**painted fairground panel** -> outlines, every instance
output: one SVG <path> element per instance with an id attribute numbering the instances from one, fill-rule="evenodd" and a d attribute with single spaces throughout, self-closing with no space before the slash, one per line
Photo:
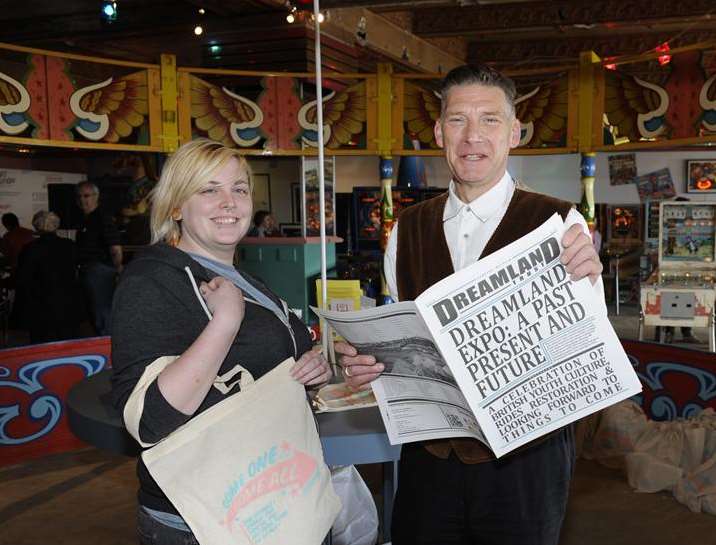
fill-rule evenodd
<path id="1" fill-rule="evenodd" d="M 568 146 L 569 90 L 569 76 L 566 72 L 558 74 L 553 73 L 524 76 L 517 75 L 513 76 L 517 89 L 517 96 L 515 101 L 516 115 L 521 123 L 520 148 L 564 148 Z M 403 135 L 402 150 L 437 149 L 433 128 L 440 115 L 441 106 L 439 89 L 440 79 L 415 79 L 405 78 L 402 84 L 403 98 Z"/>
<path id="2" fill-rule="evenodd" d="M 46 76 L 46 57 L 39 55 L 28 55 L 27 53 L 0 49 L 0 136 L 7 136 L 21 138 L 28 138 L 49 139 L 49 134 Z"/>
<path id="3" fill-rule="evenodd" d="M 716 373 L 714 367 L 714 354 L 661 344 L 622 340 L 622 344 L 643 386 L 642 392 L 634 398 L 643 408 L 648 417 L 654 420 L 670 420 L 692 417 L 707 408 L 716 409 Z"/>
<path id="4" fill-rule="evenodd" d="M 316 88 L 312 81 L 288 77 L 250 75 L 189 73 L 191 69 L 180 69 L 181 77 L 190 90 L 189 119 L 186 119 L 186 104 L 180 105 L 180 119 L 185 127 L 190 124 L 190 136 L 183 130 L 182 139 L 207 137 L 232 147 L 289 152 L 318 147 L 318 132 Z M 364 149 L 366 145 L 366 82 L 362 80 L 324 80 L 323 97 L 324 106 L 323 133 L 325 146 L 330 149 Z"/>
<path id="5" fill-rule="evenodd" d="M 87 445 L 75 437 L 69 428 L 66 410 L 66 401 L 70 389 L 82 379 L 96 374 L 110 366 L 110 337 L 71 340 L 0 350 L 0 426 L 0 467 L 55 453 L 83 448 Z"/>
<path id="6" fill-rule="evenodd" d="M 23 137 L 46 140 L 122 144 L 150 146 L 149 109 L 149 78 L 147 69 L 99 63 L 86 60 L 66 59 L 58 56 L 27 53 L 19 51 L 0 49 L 0 136 Z"/>
<path id="7" fill-rule="evenodd" d="M 660 140 L 672 140 L 703 137 L 716 134 L 716 53 L 712 50 L 693 50 L 671 55 L 666 55 L 647 61 L 616 65 L 605 62 L 604 79 L 605 90 L 604 113 L 604 145 L 613 145 Z"/>

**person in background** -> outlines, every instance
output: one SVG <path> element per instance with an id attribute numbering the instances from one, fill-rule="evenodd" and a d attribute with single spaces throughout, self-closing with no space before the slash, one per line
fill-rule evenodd
<path id="1" fill-rule="evenodd" d="M 56 232 L 60 224 L 60 219 L 54 212 L 40 211 L 33 216 L 32 225 L 39 234 L 38 238 L 25 246 L 19 256 L 17 274 L 17 289 L 22 306 L 19 310 L 21 324 L 29 331 L 31 344 L 76 338 L 78 334 L 79 316 L 77 310 L 79 297 L 77 279 L 76 247 L 74 242 L 66 238 L 59 237 Z"/>
<path id="2" fill-rule="evenodd" d="M 384 262 L 385 277 L 393 300 L 413 300 L 431 285 L 531 232 L 557 212 L 568 227 L 561 241 L 564 247 L 561 260 L 573 280 L 589 277 L 606 313 L 601 276 L 602 266 L 592 244 L 584 218 L 567 202 L 519 188 L 506 169 L 509 152 L 520 143 L 520 124 L 515 115 L 515 82 L 485 65 L 457 67 L 446 75 L 441 87 L 442 110 L 434 128 L 437 145 L 443 148 L 452 177 L 447 193 L 405 209 L 390 236 Z M 393 510 L 392 545 L 558 545 L 574 464 L 574 438 L 571 426 L 566 426 L 499 460 L 477 440 L 464 438 L 403 444 L 401 453 L 398 489 Z M 366 388 L 385 368 L 371 355 L 358 355 L 354 347 L 342 342 L 335 345 L 348 385 L 354 389 Z"/>
<path id="3" fill-rule="evenodd" d="M 275 220 L 269 211 L 263 210 L 259 210 L 254 214 L 252 227 L 249 231 L 248 236 L 261 237 L 269 237 L 280 236 Z"/>
<path id="4" fill-rule="evenodd" d="M 117 275 L 121 272 L 123 256 L 119 232 L 112 217 L 104 212 L 99 205 L 99 189 L 95 184 L 88 181 L 82 181 L 75 186 L 78 203 L 83 213 L 82 224 L 77 231 L 76 240 L 79 268 L 79 277 L 89 309 L 95 330 L 98 335 L 108 335 L 113 294 Z"/>
<path id="5" fill-rule="evenodd" d="M 30 243 L 34 238 L 35 233 L 31 230 L 21 226 L 17 215 L 9 212 L 2 215 L 1 221 L 6 231 L 0 242 L 0 252 L 7 258 L 10 269 L 11 279 L 9 285 L 12 286 L 12 280 L 17 267 L 19 254 L 25 245 Z"/>
<path id="6" fill-rule="evenodd" d="M 128 429 L 141 444 L 154 444 L 204 411 L 242 390 L 245 383 L 259 378 L 289 357 L 296 359 L 291 375 L 305 386 L 318 386 L 331 378 L 330 368 L 320 352 L 312 350 L 309 330 L 271 290 L 233 265 L 236 248 L 252 223 L 252 181 L 247 163 L 238 151 L 206 139 L 196 139 L 182 146 L 168 159 L 152 198 L 151 217 L 152 244 L 139 252 L 128 265 L 117 288 L 112 315 L 112 389 L 115 406 L 121 411 Z M 138 530 L 141 545 L 197 545 L 197 540 L 164 492 L 158 487 L 140 458 L 138 462 L 139 492 Z"/>

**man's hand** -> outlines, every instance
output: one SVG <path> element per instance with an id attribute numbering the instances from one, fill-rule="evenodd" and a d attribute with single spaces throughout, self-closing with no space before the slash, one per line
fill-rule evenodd
<path id="1" fill-rule="evenodd" d="M 342 368 L 346 383 L 351 390 L 366 390 L 370 388 L 370 382 L 377 378 L 384 369 L 384 365 L 376 362 L 375 357 L 368 355 L 358 355 L 354 346 L 344 342 L 337 342 L 334 346 L 335 352 L 341 355 L 339 359 L 339 363 Z"/>
<path id="2" fill-rule="evenodd" d="M 582 226 L 578 224 L 573 224 L 565 233 L 562 240 L 564 250 L 561 257 L 561 261 L 573 281 L 580 280 L 588 275 L 593 285 L 599 277 L 603 269 L 601 262 L 589 236 L 583 232 Z"/>

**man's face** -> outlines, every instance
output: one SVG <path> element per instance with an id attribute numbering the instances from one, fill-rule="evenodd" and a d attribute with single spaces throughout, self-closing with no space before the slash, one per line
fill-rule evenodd
<path id="1" fill-rule="evenodd" d="M 99 195 L 92 187 L 82 186 L 79 191 L 78 196 L 78 203 L 80 207 L 84 214 L 89 214 L 97 208 Z"/>
<path id="2" fill-rule="evenodd" d="M 500 88 L 475 84 L 467 84 L 453 87 L 448 92 L 445 109 L 434 129 L 437 144 L 444 148 L 447 161 L 454 181 L 458 184 L 457 191 L 460 198 L 467 197 L 471 200 L 479 196 L 498 183 L 505 172 L 510 149 L 518 146 L 520 137 L 520 125 L 509 107 L 505 94 Z"/>

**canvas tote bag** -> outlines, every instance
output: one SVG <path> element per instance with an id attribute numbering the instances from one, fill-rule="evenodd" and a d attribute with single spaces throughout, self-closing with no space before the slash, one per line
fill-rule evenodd
<path id="1" fill-rule="evenodd" d="M 305 396 L 305 388 L 290 376 L 289 371 L 295 360 L 290 358 L 246 388 L 195 417 L 142 455 L 148 470 L 189 526 L 201 545 L 275 544 L 288 545 L 318 545 L 324 539 L 342 506 L 333 489 L 330 472 L 325 464 L 316 425 Z"/>

